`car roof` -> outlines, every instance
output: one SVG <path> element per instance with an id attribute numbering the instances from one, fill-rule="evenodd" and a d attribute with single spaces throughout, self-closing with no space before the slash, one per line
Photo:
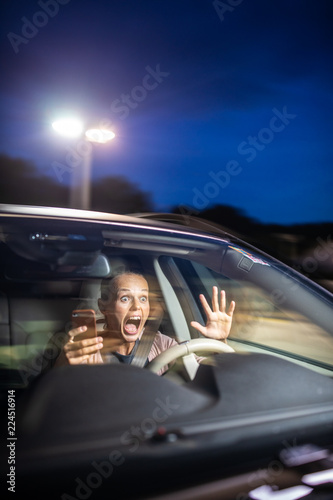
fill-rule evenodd
<path id="1" fill-rule="evenodd" d="M 127 215 L 77 209 L 57 207 L 4 204 L 0 204 L 0 215 L 27 216 L 32 217 L 79 220 L 89 222 L 114 222 L 134 225 L 140 227 L 153 228 L 162 228 L 172 231 L 176 229 L 180 232 L 189 234 L 198 235 L 204 233 L 208 236 L 213 235 L 221 238 L 235 241 L 238 237 L 227 232 L 221 227 L 214 223 L 195 217 L 187 215 L 177 214 L 144 213 Z"/>
<path id="2" fill-rule="evenodd" d="M 213 222 L 205 220 L 195 216 L 179 214 L 159 213 L 153 213 L 119 214 L 85 210 L 69 208 L 11 204 L 0 204 L 0 216 L 8 216 L 34 217 L 43 219 L 47 219 L 89 222 L 94 223 L 113 223 L 117 225 L 125 224 L 128 227 L 154 230 L 163 230 L 171 232 L 174 235 L 179 234 L 196 237 L 213 239 L 241 246 L 252 252 L 259 254 L 263 257 L 278 264 L 282 264 L 279 260 L 236 235 L 225 231 L 223 227 Z"/>

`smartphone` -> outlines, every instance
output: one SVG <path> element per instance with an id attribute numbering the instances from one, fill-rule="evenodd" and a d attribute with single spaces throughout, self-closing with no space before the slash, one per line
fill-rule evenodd
<path id="1" fill-rule="evenodd" d="M 79 334 L 75 335 L 75 341 L 79 340 L 83 340 L 89 338 L 97 337 L 96 318 L 95 311 L 91 309 L 87 309 L 85 310 L 73 310 L 71 318 L 72 328 L 77 328 L 81 326 L 86 326 L 87 330 Z"/>

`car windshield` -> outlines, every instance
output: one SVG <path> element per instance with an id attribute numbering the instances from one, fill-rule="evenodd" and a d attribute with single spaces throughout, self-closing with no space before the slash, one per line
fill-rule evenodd
<path id="1" fill-rule="evenodd" d="M 164 311 L 158 329 L 165 335 L 180 342 L 203 336 L 190 324 L 194 321 L 205 324 L 206 315 L 199 297 L 202 293 L 211 304 L 213 286 L 226 291 L 227 303 L 234 301 L 236 305 L 228 344 L 239 352 L 266 352 L 288 358 L 322 372 L 331 370 L 333 366 L 333 339 L 330 320 L 327 315 L 330 305 L 329 296 L 275 260 L 231 241 L 213 235 L 197 234 L 181 229 L 152 228 L 144 224 L 140 226 L 129 223 L 101 223 L 87 224 L 82 221 L 52 220 L 25 217 L 18 221 L 11 217 L 1 220 L 1 318 L 2 326 L 1 366 L 10 372 L 10 382 L 16 381 L 17 385 L 27 385 L 50 364 L 45 350 L 56 333 L 69 331 L 72 311 L 78 309 L 92 309 L 96 312 L 98 330 L 102 331 L 105 320 L 97 302 L 101 295 L 101 285 L 118 273 L 130 270 L 143 275 L 148 281 L 151 301 L 157 297 Z"/>

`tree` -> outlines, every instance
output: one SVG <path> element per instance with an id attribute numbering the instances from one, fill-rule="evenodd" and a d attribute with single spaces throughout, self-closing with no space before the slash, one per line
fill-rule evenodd
<path id="1" fill-rule="evenodd" d="M 7 204 L 14 204 L 48 206 L 69 207 L 69 187 L 41 173 L 33 163 L 21 158 L 12 158 L 4 154 L 0 154 L 0 203 Z M 92 183 L 91 209 L 99 211 L 112 212 L 123 214 L 152 210 L 152 203 L 149 194 L 142 191 L 134 184 L 125 178 L 120 176 L 103 178 Z"/>
<path id="2" fill-rule="evenodd" d="M 68 188 L 54 181 L 50 178 L 40 173 L 33 163 L 24 159 L 18 158 L 12 158 L 4 154 L 0 154 L 0 203 L 9 204 L 41 205 L 54 206 L 67 206 L 69 195 Z"/>
<path id="3" fill-rule="evenodd" d="M 152 211 L 152 203 L 149 194 L 142 191 L 133 183 L 121 176 L 114 176 L 100 179 L 92 184 L 91 206 L 92 210 L 111 212 L 122 214 L 140 212 Z"/>
<path id="4" fill-rule="evenodd" d="M 195 209 L 185 208 L 180 206 L 173 209 L 173 213 L 179 213 L 185 215 L 192 215 L 218 224 L 227 231 L 231 231 L 235 234 L 240 235 L 247 235 L 257 231 L 262 226 L 259 222 L 245 214 L 243 210 L 238 208 L 226 205 L 216 205 L 203 211 L 199 211 Z"/>

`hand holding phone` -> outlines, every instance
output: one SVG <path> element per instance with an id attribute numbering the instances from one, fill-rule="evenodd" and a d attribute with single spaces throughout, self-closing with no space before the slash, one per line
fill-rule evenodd
<path id="1" fill-rule="evenodd" d="M 78 341 L 95 337 L 97 337 L 96 318 L 95 311 L 91 309 L 86 309 L 84 310 L 73 310 L 71 318 L 72 328 L 73 330 L 82 326 L 86 326 L 88 329 L 84 332 L 75 335 L 75 341 Z"/>

